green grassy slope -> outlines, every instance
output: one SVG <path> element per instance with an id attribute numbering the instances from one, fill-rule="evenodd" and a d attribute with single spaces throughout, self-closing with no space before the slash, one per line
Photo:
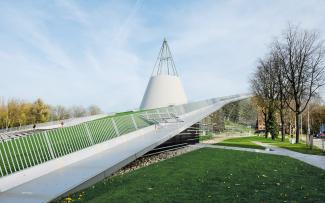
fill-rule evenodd
<path id="1" fill-rule="evenodd" d="M 121 176 L 117 176 L 98 183 L 91 187 L 81 192 L 62 200 L 78 200 L 82 202 L 90 202 L 94 203 L 99 202 L 322 202 L 325 198 L 324 187 L 325 189 L 325 171 L 287 157 L 230 150 L 212 149 L 201 149 L 186 154 L 139 169 Z"/>
<path id="2" fill-rule="evenodd" d="M 4 142 L 0 142 L 0 177 L 19 171 L 23 169 L 43 163 L 52 159 L 57 158 L 88 147 L 108 140 L 113 138 L 136 130 L 131 115 L 121 116 L 107 117 L 79 124 L 74 126 L 54 129 L 44 132 L 39 132 L 28 136 L 22 137 Z M 151 123 L 141 118 L 135 113 L 133 117 L 138 129 L 151 125 Z M 117 127 L 117 129 L 114 128 L 113 119 Z"/>
<path id="3" fill-rule="evenodd" d="M 250 148 L 259 149 L 263 149 L 265 148 L 261 146 L 253 143 L 252 141 L 264 141 L 264 138 L 256 137 L 243 137 L 239 138 L 234 138 L 223 140 L 222 142 L 214 144 L 217 145 L 228 146 L 237 147 Z"/>

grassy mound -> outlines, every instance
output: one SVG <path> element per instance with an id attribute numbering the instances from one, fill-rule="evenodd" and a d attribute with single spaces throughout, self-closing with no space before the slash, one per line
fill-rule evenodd
<path id="1" fill-rule="evenodd" d="M 230 150 L 212 149 L 200 149 L 175 158 L 169 159 L 129 173 L 122 176 L 117 176 L 98 183 L 82 192 L 70 196 L 68 200 L 78 200 L 84 202 L 301 202 L 305 201 L 314 202 L 322 202 L 325 198 L 324 187 L 325 189 L 325 171 L 287 157 Z"/>
<path id="2" fill-rule="evenodd" d="M 217 145 L 227 146 L 236 147 L 251 148 L 258 149 L 263 149 L 265 148 L 261 146 L 253 143 L 252 141 L 261 141 L 259 142 L 265 141 L 265 138 L 257 137 L 242 137 L 238 138 L 235 138 L 227 139 L 219 143 L 214 144 Z"/>

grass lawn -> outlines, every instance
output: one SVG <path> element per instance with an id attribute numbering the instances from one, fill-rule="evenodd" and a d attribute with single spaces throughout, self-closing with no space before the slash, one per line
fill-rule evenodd
<path id="1" fill-rule="evenodd" d="M 199 138 L 200 143 L 201 142 L 205 140 L 209 140 L 209 139 L 213 138 L 213 134 L 210 132 L 205 135 L 200 135 Z"/>
<path id="2" fill-rule="evenodd" d="M 325 189 L 325 171 L 287 157 L 238 151 L 206 148 L 195 151 L 173 158 L 151 165 L 123 175 L 110 178 L 98 183 L 91 187 L 79 193 L 74 194 L 68 198 L 73 201 L 78 200 L 84 202 L 323 202 L 325 198 L 324 187 Z"/>
<path id="3" fill-rule="evenodd" d="M 325 153 L 323 152 L 319 149 L 315 147 L 311 149 L 305 145 L 307 144 L 302 143 L 294 144 L 290 144 L 288 139 L 285 140 L 285 142 L 282 142 L 280 138 L 275 140 L 273 140 L 269 138 L 267 139 L 263 137 L 257 136 L 251 136 L 253 137 L 248 137 L 236 138 L 228 139 L 216 144 L 217 145 L 230 146 L 241 147 L 250 148 L 263 149 L 263 147 L 252 143 L 252 141 L 256 141 L 266 143 L 272 144 L 272 145 L 298 152 L 307 154 L 324 155 L 325 155 Z"/>
<path id="4" fill-rule="evenodd" d="M 312 148 L 314 149 L 310 149 L 305 143 L 291 144 L 290 145 L 289 140 L 284 141 L 286 142 L 281 142 L 280 139 L 278 141 L 277 139 L 275 143 L 274 141 L 274 145 L 294 151 L 306 154 L 323 155 L 325 155 L 325 151 L 324 153 L 321 149 L 314 147 Z"/>
<path id="5" fill-rule="evenodd" d="M 219 143 L 214 144 L 217 145 L 228 146 L 237 147 L 250 148 L 259 149 L 263 149 L 265 148 L 261 146 L 253 143 L 252 141 L 261 141 L 262 143 L 262 139 L 265 140 L 265 138 L 257 137 L 253 136 L 255 137 L 247 137 L 235 138 L 227 139 Z"/>

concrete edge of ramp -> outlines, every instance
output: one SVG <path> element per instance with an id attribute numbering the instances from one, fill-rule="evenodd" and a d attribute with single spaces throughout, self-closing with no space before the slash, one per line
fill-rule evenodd
<path id="1" fill-rule="evenodd" d="M 135 132 L 131 132 L 127 134 L 123 135 L 99 144 L 89 147 L 83 149 L 49 161 L 42 164 L 36 165 L 21 171 L 19 171 L 8 176 L 2 177 L 0 180 L 0 192 L 4 192 L 10 189 L 45 175 L 54 171 L 65 167 L 101 152 L 107 149 L 107 148 L 111 148 L 136 137 L 141 134 L 148 132 L 154 131 L 154 126 L 150 126 L 140 129 Z"/>
<path id="2" fill-rule="evenodd" d="M 179 126 L 179 124 L 169 124 L 168 126 L 164 126 L 161 130 L 164 130 L 164 128 L 172 126 L 174 127 L 171 132 L 165 134 L 162 139 L 148 146 L 127 158 L 117 163 L 113 166 L 103 171 L 91 178 L 76 186 L 69 189 L 64 193 L 57 197 L 51 200 L 60 199 L 58 198 L 66 196 L 69 194 L 74 193 L 81 190 L 86 188 L 102 180 L 118 170 L 124 166 L 130 163 L 143 155 L 149 151 L 153 149 L 179 133 L 196 122 L 192 120 L 187 123 L 187 124 L 183 126 Z M 198 111 L 191 112 L 186 115 L 187 116 L 196 115 L 194 114 L 199 113 L 199 109 Z"/>
<path id="3" fill-rule="evenodd" d="M 45 175 L 13 188 L 5 192 L 0 193 L 0 202 L 13 202 L 17 203 L 22 202 L 26 203 L 31 202 L 47 202 L 53 200 L 57 197 L 78 189 L 79 188 L 84 187 L 101 179 L 122 167 L 147 151 L 155 147 L 189 127 L 220 108 L 224 105 L 228 103 L 246 98 L 246 97 L 239 97 L 221 101 L 191 112 L 182 116 L 184 122 L 169 124 L 153 132 L 149 132 L 123 143 L 115 147 L 110 148 L 102 152 L 60 169 L 54 171 Z"/>

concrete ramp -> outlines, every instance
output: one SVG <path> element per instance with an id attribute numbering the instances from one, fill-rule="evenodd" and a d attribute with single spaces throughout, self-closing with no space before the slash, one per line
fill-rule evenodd
<path id="1" fill-rule="evenodd" d="M 26 182 L 15 186 L 0 193 L 0 202 L 10 202 L 17 203 L 21 202 L 28 203 L 47 202 L 69 193 L 74 192 L 87 187 L 101 180 L 151 150 L 209 115 L 219 109 L 224 105 L 231 102 L 247 98 L 250 95 L 237 95 L 229 97 L 215 99 L 196 109 L 190 106 L 184 106 L 184 113 L 178 116 L 183 122 L 167 123 L 162 123 L 149 126 L 123 135 L 115 138 L 72 153 L 40 165 L 39 167 L 49 163 L 62 166 L 50 172 Z M 14 177 L 16 173 L 9 176 L 0 178 L 1 185 L 1 179 Z M 27 169 L 33 171 L 38 166 Z"/>

